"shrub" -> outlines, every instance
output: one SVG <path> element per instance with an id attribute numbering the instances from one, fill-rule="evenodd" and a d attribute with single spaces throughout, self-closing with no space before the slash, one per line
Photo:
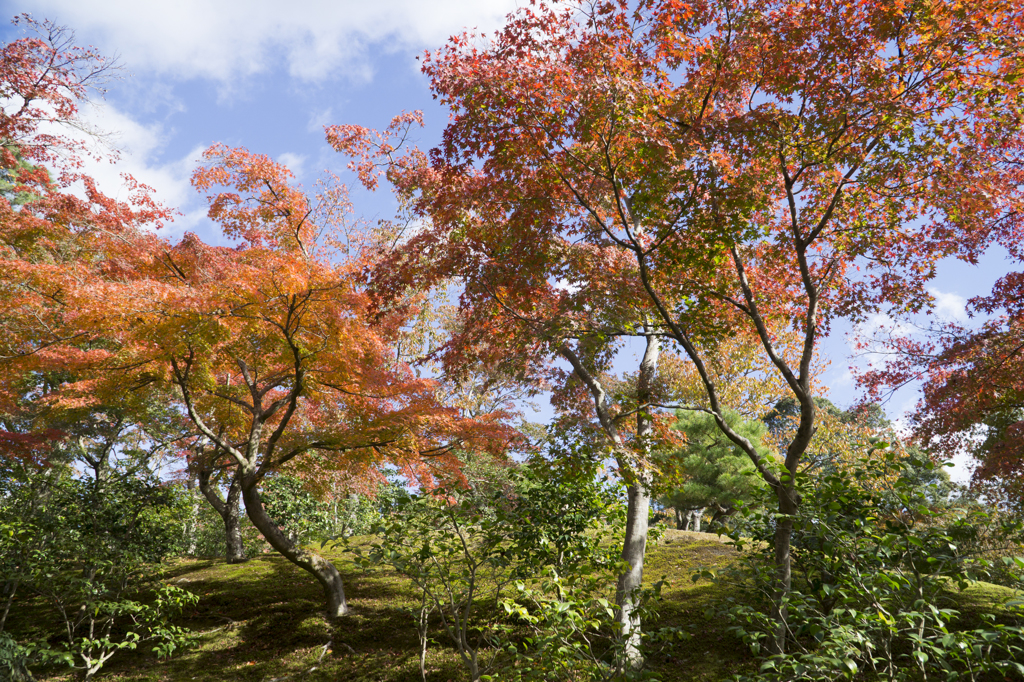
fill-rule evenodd
<path id="1" fill-rule="evenodd" d="M 591 477 L 569 480 L 555 476 L 551 468 L 537 465 L 511 475 L 509 487 L 446 488 L 407 497 L 372 529 L 379 539 L 367 549 L 349 543 L 347 547 L 361 567 L 387 565 L 410 579 L 420 591 L 422 604 L 416 619 L 421 643 L 421 669 L 425 671 L 428 616 L 435 614 L 446 637 L 453 643 L 474 682 L 501 665 L 503 654 L 514 653 L 521 663 L 540 660 L 550 655 L 549 640 L 533 638 L 534 654 L 518 656 L 524 649 L 513 642 L 515 629 L 502 622 L 501 612 L 535 613 L 515 601 L 513 585 L 521 584 L 520 597 L 530 599 L 541 611 L 521 621 L 539 631 L 555 622 L 545 611 L 551 602 L 547 596 L 522 590 L 546 567 L 557 566 L 562 575 L 602 574 L 604 589 L 614 591 L 614 571 L 618 566 L 618 545 L 606 542 L 624 512 L 614 494 Z M 593 588 L 579 597 L 587 600 L 587 620 L 592 623 Z M 585 636 L 585 630 L 576 630 L 576 636 Z"/>
<path id="2" fill-rule="evenodd" d="M 988 672 L 1024 675 L 1021 619 L 999 622 L 989 614 L 977 629 L 960 626 L 952 592 L 989 573 L 992 562 L 963 551 L 958 540 L 975 535 L 978 526 L 1000 526 L 992 531 L 1008 537 L 1020 531 L 1018 522 L 998 522 L 993 513 L 974 505 L 937 505 L 909 474 L 916 468 L 930 469 L 936 465 L 880 447 L 849 470 L 834 470 L 811 481 L 799 481 L 803 498 L 795 523 L 793 543 L 794 584 L 787 603 L 791 628 L 788 654 L 769 657 L 763 663 L 758 680 L 837 680 L 863 677 L 896 681 L 924 679 L 975 680 Z M 752 509 L 732 537 L 738 547 L 747 549 L 739 578 L 747 599 L 727 606 L 721 614 L 732 622 L 732 630 L 759 654 L 773 631 L 774 622 L 769 616 L 774 583 L 771 541 L 776 515 Z"/>
<path id="3" fill-rule="evenodd" d="M 3 641 L 3 664 L 23 677 L 26 664 L 60 662 L 81 670 L 88 680 L 119 650 L 136 648 L 140 642 L 152 642 L 158 655 L 168 655 L 190 641 L 186 630 L 172 625 L 169 620 L 180 608 L 197 600 L 194 595 L 169 585 L 158 588 L 154 599 L 144 598 L 152 587 L 144 576 L 152 564 L 179 550 L 181 500 L 173 488 L 145 478 L 128 475 L 112 477 L 100 485 L 94 480 L 75 478 L 67 468 L 57 466 L 44 470 L 8 469 L 0 479 L 0 566 L 7 589 L 3 617 L 17 598 L 34 595 L 47 604 L 62 626 L 59 640 L 14 643 L 9 637 Z"/>

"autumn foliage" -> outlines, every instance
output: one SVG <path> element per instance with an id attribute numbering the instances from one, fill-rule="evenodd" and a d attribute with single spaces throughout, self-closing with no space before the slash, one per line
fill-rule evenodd
<path id="1" fill-rule="evenodd" d="M 107 282 L 95 289 L 94 323 L 118 330 L 122 348 L 110 370 L 130 372 L 141 381 L 164 381 L 176 386 L 198 429 L 209 439 L 244 448 L 251 437 L 266 441 L 257 471 L 262 475 L 309 451 L 354 452 L 337 464 L 381 461 L 387 455 L 414 468 L 422 464 L 419 453 L 443 454 L 452 442 L 476 443 L 477 436 L 435 400 L 433 380 L 416 378 L 407 366 L 393 359 L 392 344 L 402 332 L 402 320 L 377 318 L 371 327 L 360 279 L 374 248 L 364 233 L 343 234 L 339 225 L 322 221 L 349 217 L 341 187 L 333 186 L 313 204 L 304 194 L 288 184 L 288 171 L 268 158 L 241 150 L 213 147 L 205 154 L 209 164 L 197 170 L 192 181 L 198 189 L 210 192 L 210 217 L 222 225 L 225 235 L 239 241 L 238 247 L 210 247 L 192 235 L 154 252 L 129 283 Z M 97 301 L 116 299 L 124 304 L 103 310 Z"/>
<path id="2" fill-rule="evenodd" d="M 249 517 L 273 546 L 324 583 L 332 616 L 346 612 L 340 577 L 329 561 L 292 543 L 265 513 L 258 492 L 263 477 L 286 468 L 322 488 L 341 478 L 357 489 L 373 490 L 385 464 L 398 467 L 411 481 L 431 485 L 435 474 L 458 474 L 454 449 L 501 452 L 511 435 L 500 412 L 464 418 L 456 408 L 441 404 L 435 380 L 417 377 L 397 350 L 416 306 L 412 294 L 386 312 L 370 309 L 365 276 L 387 243 L 353 217 L 344 186 L 328 175 L 311 196 L 295 186 L 287 169 L 262 155 L 218 145 L 208 150 L 192 184 L 209 199 L 209 216 L 232 246 L 212 247 L 191 233 L 174 243 L 154 231 L 168 215 L 129 177 L 130 201 L 117 203 L 98 192 L 92 179 L 77 170 L 86 143 L 40 131 L 40 126 L 72 125 L 87 86 L 107 68 L 97 53 L 74 47 L 69 35 L 46 23 L 40 39 L 25 39 L 6 46 L 2 57 L 3 97 L 19 106 L 4 108 L 2 122 L 3 200 L 0 204 L 0 268 L 3 379 L 0 409 L 5 415 L 4 454 L 41 455 L 61 432 L 50 427 L 57 413 L 71 415 L 115 407 L 127 419 L 144 420 L 146 400 L 169 402 L 182 430 L 179 451 L 186 456 L 211 456 L 238 476 Z"/>
<path id="3" fill-rule="evenodd" d="M 493 35 L 460 34 L 422 60 L 434 96 L 452 112 L 440 146 L 425 153 L 408 143 L 422 115 L 403 112 L 381 132 L 353 125 L 328 126 L 326 137 L 370 190 L 386 176 L 409 220 L 405 232 L 356 220 L 344 184 L 327 174 L 310 193 L 270 157 L 220 144 L 208 149 L 192 179 L 225 246 L 212 246 L 191 233 L 174 242 L 156 231 L 170 214 L 127 176 L 128 201 L 107 198 L 80 168 L 89 143 L 54 131 L 77 124 L 78 105 L 110 65 L 51 24 L 31 24 L 40 36 L 14 41 L 0 52 L 0 408 L 2 455 L 42 459 L 65 418 L 114 408 L 126 421 L 146 419 L 146 405 L 163 402 L 180 431 L 180 454 L 231 477 L 250 519 L 274 548 L 321 582 L 332 618 L 348 611 L 340 574 L 328 559 L 290 539 L 265 510 L 259 491 L 265 478 L 285 471 L 324 491 L 335 480 L 369 492 L 391 466 L 422 487 L 458 475 L 461 451 L 504 453 L 516 439 L 507 404 L 548 389 L 562 426 L 589 439 L 588 457 L 614 457 L 629 505 L 616 612 L 628 664 L 639 664 L 640 622 L 632 601 L 642 583 L 651 493 L 666 452 L 678 451 L 686 438 L 674 425 L 677 409 L 703 413 L 690 424 L 725 435 L 714 444 L 743 452 L 774 496 L 774 654 L 787 647 L 793 525 L 804 501 L 797 482 L 828 457 L 853 459 L 874 437 L 869 427 L 850 429 L 821 411 L 819 344 L 837 321 L 928 313 L 930 282 L 941 259 L 973 260 L 997 242 L 1020 260 L 1024 210 L 1023 12 L 1004 0 L 793 2 L 789 0 L 598 0 L 584 4 L 530 2 Z M 866 378 L 875 388 L 927 377 L 916 426 L 922 443 L 949 449 L 973 445 L 978 425 L 985 427 L 983 475 L 1024 487 L 1019 442 L 1023 430 L 1022 276 L 1015 272 L 972 309 L 993 317 L 976 329 L 946 326 L 936 341 L 898 340 L 899 360 Z M 734 416 L 758 419 L 785 401 L 792 426 L 767 436 Z M 638 361 L 624 372 L 619 363 L 632 352 Z"/>
<path id="4" fill-rule="evenodd" d="M 607 364 L 618 338 L 659 335 L 695 367 L 718 427 L 749 456 L 780 502 L 777 547 L 780 604 L 789 584 L 788 520 L 800 505 L 794 483 L 817 424 L 812 370 L 816 346 L 837 319 L 861 320 L 878 311 L 900 316 L 928 309 L 927 284 L 941 258 L 973 259 L 995 240 L 1019 240 L 1022 214 L 1021 12 L 1011 2 L 811 2 L 752 0 L 741 2 L 597 2 L 585 6 L 533 3 L 515 12 L 496 35 L 461 34 L 423 60 L 436 97 L 453 111 L 441 145 L 429 154 L 396 151 L 410 117 L 399 118 L 385 133 L 329 134 L 338 149 L 355 154 L 354 165 L 369 185 L 383 172 L 430 222 L 389 269 L 412 282 L 459 273 L 467 284 L 460 303 L 469 324 L 450 349 L 454 365 L 466 354 L 489 357 L 519 372 L 535 372 L 571 340 L 585 370 Z M 724 340 L 737 334 L 754 339 L 801 409 L 780 469 L 767 460 L 723 418 L 727 406 L 707 366 Z M 789 332 L 800 335 L 797 354 L 787 357 L 782 348 Z M 780 625 L 776 650 L 785 648 L 785 626 Z"/>
<path id="5" fill-rule="evenodd" d="M 960 323 L 939 324 L 921 334 L 895 336 L 887 340 L 885 349 L 889 354 L 884 365 L 865 372 L 859 379 L 876 395 L 918 380 L 923 381 L 922 396 L 912 416 L 914 436 L 920 446 L 941 456 L 972 454 L 978 465 L 973 474 L 975 484 L 994 486 L 1016 506 L 1024 499 L 1024 453 L 1020 447 L 1024 430 L 1024 310 L 1021 303 L 1024 278 L 1018 271 L 1000 278 L 990 295 L 971 299 L 968 311 L 983 322 L 973 326 Z"/>
<path id="6" fill-rule="evenodd" d="M 9 43 L 0 50 L 0 95 L 6 104 L 0 114 L 0 364 L 0 410 L 5 416 L 0 438 L 3 453 L 44 458 L 51 443 L 63 436 L 53 412 L 63 407 L 53 392 L 56 387 L 45 373 L 52 368 L 71 373 L 103 356 L 94 337 L 75 323 L 74 291 L 95 278 L 107 276 L 111 266 L 139 248 L 135 243 L 168 217 L 168 211 L 152 201 L 148 189 L 127 176 L 128 201 L 117 201 L 103 194 L 81 169 L 83 155 L 91 152 L 92 137 L 81 138 L 78 106 L 90 89 L 99 88 L 114 66 L 95 51 L 74 46 L 74 34 L 50 22 L 39 23 L 24 15 L 14 20 L 35 34 Z"/>

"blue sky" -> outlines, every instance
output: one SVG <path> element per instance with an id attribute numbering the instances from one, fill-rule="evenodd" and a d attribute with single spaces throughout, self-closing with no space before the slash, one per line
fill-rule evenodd
<path id="1" fill-rule="evenodd" d="M 155 188 L 159 200 L 183 213 L 167 231 L 175 235 L 189 229 L 211 237 L 204 228 L 203 207 L 188 186 L 188 178 L 202 150 L 216 142 L 245 147 L 284 162 L 307 186 L 324 167 L 342 171 L 345 163 L 324 143 L 324 124 L 355 123 L 381 128 L 401 110 L 422 109 L 429 125 L 421 134 L 421 146 L 431 146 L 439 137 L 447 116 L 431 99 L 426 79 L 419 74 L 416 57 L 466 27 L 495 30 L 515 4 L 512 0 L 384 0 L 376 2 L 345 0 L 284 2 L 261 0 L 178 0 L 174 2 L 141 2 L 130 0 L 33 0 L 3 3 L 7 18 L 26 11 L 38 20 L 51 19 L 76 31 L 78 43 L 93 46 L 106 56 L 116 56 L 123 67 L 120 79 L 109 84 L 106 97 L 83 110 L 84 119 L 100 130 L 111 132 L 122 157 L 117 167 L 99 163 L 89 169 L 109 194 L 117 195 L 123 170 Z M 379 197 L 358 197 L 358 208 L 367 215 L 386 214 L 390 206 L 385 192 Z M 5 24 L 2 28 L 5 43 L 22 35 L 21 29 Z"/>
<path id="2" fill-rule="evenodd" d="M 188 179 L 203 149 L 216 142 L 245 147 L 283 161 L 307 187 L 325 167 L 342 173 L 345 162 L 325 144 L 324 124 L 356 123 L 381 129 L 400 110 L 424 110 L 427 124 L 418 141 L 422 148 L 436 144 L 448 115 L 431 99 L 426 78 L 419 73 L 416 57 L 466 27 L 493 32 L 517 3 L 512 0 L 202 0 L 151 1 L 127 0 L 5 0 L 2 4 L 7 18 L 26 11 L 38 19 L 51 19 L 76 31 L 78 44 L 91 45 L 123 64 L 122 79 L 110 83 L 106 97 L 83 110 L 84 118 L 97 129 L 109 132 L 122 157 L 119 164 L 96 163 L 88 169 L 108 195 L 124 195 L 119 174 L 124 170 L 155 189 L 158 200 L 182 213 L 166 230 L 171 237 L 191 230 L 208 240 L 217 241 L 205 218 L 205 208 L 189 187 Z M 978 266 L 944 263 L 933 286 L 940 314 L 961 320 L 967 298 L 988 292 L 996 278 L 1010 269 L 1002 253 L 991 253 Z M 858 399 L 849 371 L 851 333 L 865 330 L 837 329 L 822 347 L 833 363 L 826 376 L 831 398 L 842 407 Z M 352 188 L 356 211 L 366 218 L 391 216 L 392 205 L 385 191 L 372 195 Z M 886 407 L 891 417 L 898 417 L 916 402 L 916 391 L 906 389 L 892 398 Z M 22 30 L 5 23 L 0 29 L 4 43 L 21 36 Z"/>

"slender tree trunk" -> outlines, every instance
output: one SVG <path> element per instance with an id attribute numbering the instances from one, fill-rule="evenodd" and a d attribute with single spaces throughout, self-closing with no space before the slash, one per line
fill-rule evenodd
<path id="1" fill-rule="evenodd" d="M 210 472 L 206 470 L 201 470 L 198 477 L 200 490 L 221 517 L 224 524 L 227 563 L 234 564 L 245 562 L 246 558 L 241 531 L 240 511 L 241 491 L 241 484 L 240 475 L 237 471 L 232 477 L 227 493 L 226 499 L 222 500 L 218 491 L 210 482 Z"/>
<path id="2" fill-rule="evenodd" d="M 626 530 L 622 555 L 623 560 L 628 564 L 627 570 L 619 576 L 617 586 L 618 619 L 622 627 L 622 635 L 625 641 L 625 663 L 636 668 L 643 662 L 639 649 L 641 633 L 641 625 L 639 615 L 636 611 L 635 593 L 642 585 L 650 503 L 649 482 L 645 477 L 627 488 L 627 513 Z"/>
<path id="3" fill-rule="evenodd" d="M 641 637 L 641 625 L 636 602 L 636 592 L 642 586 L 643 572 L 651 497 L 650 498 L 651 475 L 647 459 L 650 449 L 650 441 L 653 431 L 653 420 L 649 410 L 641 408 L 637 413 L 637 436 L 640 444 L 639 461 L 618 463 L 630 482 L 627 489 L 627 518 L 622 557 L 629 567 L 619 576 L 617 587 L 618 618 L 621 625 L 625 646 L 623 663 L 631 667 L 639 667 L 643 661 L 639 648 Z M 655 377 L 660 350 L 660 341 L 658 336 L 647 336 L 647 344 L 640 366 L 637 387 L 638 402 L 642 405 L 651 401 L 653 381 Z"/>
<path id="4" fill-rule="evenodd" d="M 240 505 L 241 499 L 241 483 L 236 476 L 229 486 L 225 503 L 225 514 L 223 518 L 225 526 L 226 556 L 227 563 L 231 564 L 240 563 L 246 561 L 246 556 L 241 531 Z"/>
<path id="5" fill-rule="evenodd" d="M 784 654 L 786 649 L 786 641 L 789 629 L 787 600 L 791 591 L 792 576 L 791 561 L 791 541 L 793 529 L 793 517 L 797 510 L 796 492 L 792 487 L 783 485 L 776 490 L 779 501 L 779 509 L 780 515 L 776 523 L 774 539 L 774 557 L 776 569 L 776 585 L 771 615 L 776 625 L 775 639 L 769 641 L 769 654 Z"/>
<path id="6" fill-rule="evenodd" d="M 4 592 L 7 594 L 2 614 L 0 614 L 0 632 L 1 634 L 4 630 L 7 618 L 18 588 L 20 582 L 17 578 L 12 581 L 8 582 L 5 586 Z"/>
<path id="7" fill-rule="evenodd" d="M 704 512 L 704 508 L 690 510 L 690 530 L 694 532 L 701 532 L 702 517 Z"/>
<path id="8" fill-rule="evenodd" d="M 643 661 L 639 648 L 641 637 L 640 622 L 636 601 L 636 591 L 642 583 L 650 502 L 651 470 L 649 460 L 653 430 L 652 405 L 654 396 L 654 382 L 660 350 L 660 338 L 652 334 L 646 337 L 646 349 L 641 362 L 637 383 L 636 446 L 625 442 L 609 409 L 609 397 L 599 381 L 568 345 L 563 344 L 559 351 L 573 367 L 576 374 L 589 388 L 594 398 L 595 409 L 603 429 L 614 445 L 619 471 L 627 485 L 628 500 L 625 537 L 621 556 L 626 564 L 626 570 L 617 579 L 617 619 L 620 624 L 623 648 L 622 657 L 618 662 L 620 667 L 639 667 Z M 645 321 L 645 332 L 649 330 Z"/>
<path id="9" fill-rule="evenodd" d="M 334 618 L 346 615 L 348 611 L 341 576 L 331 562 L 317 554 L 295 545 L 281 530 L 265 510 L 257 487 L 259 479 L 254 474 L 242 480 L 242 495 L 248 517 L 273 548 L 292 563 L 313 575 L 324 589 L 327 605 L 328 618 Z"/>
<path id="10" fill-rule="evenodd" d="M 427 648 L 429 640 L 429 614 L 433 609 L 432 605 L 428 607 L 428 599 L 427 592 L 423 591 L 421 599 L 421 606 L 419 612 L 417 623 L 417 627 L 420 644 L 419 662 L 421 674 L 423 682 L 427 682 L 427 676 L 425 663 L 426 659 Z"/>
<path id="11" fill-rule="evenodd" d="M 190 483 L 186 487 L 189 493 L 189 514 L 187 523 L 185 525 L 183 533 L 185 544 L 185 556 L 195 556 L 198 542 L 197 543 L 198 520 L 200 503 L 194 493 L 195 492 Z"/>

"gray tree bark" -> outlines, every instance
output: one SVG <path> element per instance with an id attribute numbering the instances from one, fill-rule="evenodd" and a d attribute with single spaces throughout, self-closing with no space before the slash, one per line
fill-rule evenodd
<path id="1" fill-rule="evenodd" d="M 690 518 L 689 529 L 694 532 L 701 532 L 701 526 L 703 514 L 705 510 L 704 508 L 690 510 L 689 515 Z"/>
<path id="2" fill-rule="evenodd" d="M 619 577 L 617 587 L 617 603 L 619 607 L 619 618 L 625 645 L 625 664 L 638 668 L 643 661 L 639 648 L 641 640 L 641 624 L 637 608 L 636 593 L 642 586 L 651 497 L 650 490 L 652 481 L 647 459 L 650 453 L 653 430 L 653 418 L 649 407 L 645 408 L 652 400 L 652 392 L 660 350 L 660 338 L 650 334 L 646 339 L 646 349 L 641 361 L 637 387 L 638 406 L 636 432 L 640 448 L 635 461 L 619 461 L 619 467 L 627 477 L 627 518 L 622 557 L 629 567 Z"/>
<path id="3" fill-rule="evenodd" d="M 305 452 L 318 447 L 312 443 L 305 443 L 282 452 L 278 450 L 280 442 L 297 410 L 305 388 L 302 360 L 303 351 L 292 338 L 287 338 L 296 363 L 291 375 L 293 383 L 285 395 L 265 406 L 264 401 L 268 391 L 284 382 L 281 374 L 262 379 L 244 359 L 235 358 L 242 379 L 249 388 L 251 402 L 247 407 L 251 415 L 248 437 L 243 445 L 230 442 L 208 425 L 196 408 L 189 379 L 194 359 L 192 354 L 180 360 L 172 358 L 171 365 L 189 417 L 202 435 L 206 437 L 217 451 L 234 460 L 238 467 L 236 475 L 241 484 L 241 495 L 249 519 L 273 548 L 292 563 L 313 575 L 325 591 L 327 618 L 341 617 L 348 612 L 341 575 L 329 560 L 292 542 L 266 512 L 258 488 L 265 475 Z M 276 417 L 278 422 L 264 441 L 264 430 L 270 420 Z"/>
<path id="4" fill-rule="evenodd" d="M 610 409 L 609 397 L 597 377 L 592 374 L 573 350 L 563 343 L 559 351 L 572 365 L 576 374 L 589 389 L 594 399 L 595 409 L 603 429 L 613 444 L 619 470 L 627 484 L 627 508 L 626 531 L 621 555 L 628 568 L 617 579 L 617 620 L 622 627 L 623 657 L 619 664 L 630 667 L 639 667 L 643 661 L 639 648 L 641 637 L 641 623 L 637 612 L 636 593 L 642 585 L 650 504 L 651 473 L 648 461 L 653 431 L 653 420 L 650 408 L 660 349 L 660 339 L 656 334 L 650 333 L 646 336 L 646 349 L 640 365 L 637 387 L 636 431 L 638 446 L 635 452 L 625 443 L 619 431 L 618 422 Z"/>
<path id="5" fill-rule="evenodd" d="M 776 568 L 776 585 L 771 616 L 777 625 L 774 639 L 768 642 L 769 652 L 773 654 L 785 654 L 789 626 L 788 609 L 784 604 L 790 593 L 792 582 L 791 553 L 791 541 L 793 530 L 793 516 L 798 511 L 799 500 L 792 484 L 779 486 L 776 490 L 779 501 L 780 515 L 777 520 L 774 538 L 774 557 Z"/>
<path id="6" fill-rule="evenodd" d="M 241 484 L 240 477 L 237 472 L 233 475 L 227 491 L 226 499 L 222 499 L 216 488 L 210 481 L 211 471 L 202 468 L 198 475 L 200 491 L 221 517 L 224 525 L 225 537 L 225 556 L 228 564 L 235 564 L 245 562 L 246 558 L 241 531 L 240 507 L 241 495 Z"/>
<path id="7" fill-rule="evenodd" d="M 627 570 L 619 576 L 617 583 L 618 620 L 622 628 L 622 635 L 625 645 L 625 663 L 633 667 L 639 667 L 643 661 L 639 648 L 641 637 L 641 623 L 637 608 L 636 591 L 642 587 L 650 502 L 650 477 L 636 477 L 636 482 L 627 488 L 627 509 L 626 532 L 621 556 L 628 566 Z"/>
<path id="8" fill-rule="evenodd" d="M 263 505 L 258 489 L 259 477 L 253 474 L 242 478 L 242 496 L 249 519 L 262 534 L 273 548 L 292 563 L 313 575 L 323 588 L 327 602 L 327 618 L 336 618 L 346 615 L 348 611 L 341 575 L 331 562 L 315 553 L 298 546 L 290 540 L 267 513 Z"/>

